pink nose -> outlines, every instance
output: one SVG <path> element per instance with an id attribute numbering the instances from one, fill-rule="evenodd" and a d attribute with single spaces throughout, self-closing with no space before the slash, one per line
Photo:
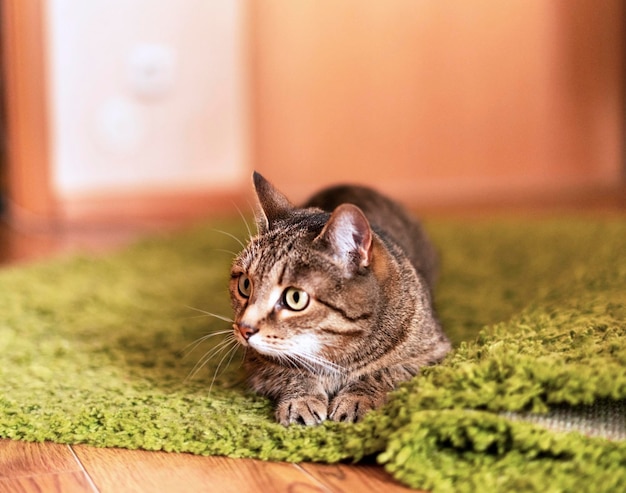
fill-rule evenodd
<path id="1" fill-rule="evenodd" d="M 259 331 L 259 329 L 251 326 L 242 322 L 240 322 L 235 324 L 235 327 L 246 341 L 253 335 Z"/>

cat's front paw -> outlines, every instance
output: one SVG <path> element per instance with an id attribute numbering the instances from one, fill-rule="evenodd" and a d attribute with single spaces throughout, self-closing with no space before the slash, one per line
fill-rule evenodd
<path id="1" fill-rule="evenodd" d="M 380 396 L 360 393 L 345 392 L 338 395 L 333 399 L 330 405 L 329 419 L 334 421 L 349 422 L 355 422 L 360 421 L 367 412 L 378 407 L 383 404 L 385 398 Z"/>
<path id="2" fill-rule="evenodd" d="M 312 425 L 316 425 L 321 423 L 326 420 L 327 416 L 328 401 L 322 398 L 310 397 L 297 397 L 299 398 L 286 399 L 279 402 L 276 409 L 276 420 L 282 425 L 287 426 L 291 424 Z"/>

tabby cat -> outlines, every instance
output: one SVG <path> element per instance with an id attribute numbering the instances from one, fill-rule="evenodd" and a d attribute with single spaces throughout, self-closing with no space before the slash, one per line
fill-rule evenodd
<path id="1" fill-rule="evenodd" d="M 232 263 L 230 290 L 235 315 L 234 332 L 239 343 L 246 348 L 245 365 L 250 385 L 256 391 L 275 400 L 277 421 L 285 426 L 294 423 L 314 425 L 327 420 L 354 422 L 385 402 L 387 393 L 399 383 L 418 374 L 420 367 L 439 362 L 451 348 L 433 311 L 432 290 L 436 275 L 436 253 L 420 225 L 398 204 L 374 191 L 363 187 L 343 186 L 327 189 L 314 196 L 302 207 L 296 207 L 260 174 L 255 173 L 253 179 L 260 207 L 257 215 L 258 233 Z"/>

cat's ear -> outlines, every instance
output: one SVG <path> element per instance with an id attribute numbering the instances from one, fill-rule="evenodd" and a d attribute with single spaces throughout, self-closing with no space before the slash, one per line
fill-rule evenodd
<path id="1" fill-rule="evenodd" d="M 260 208 L 256 218 L 259 230 L 264 231 L 271 230 L 276 221 L 289 217 L 294 208 L 290 201 L 259 173 L 255 171 L 253 175 L 254 184 Z"/>
<path id="2" fill-rule="evenodd" d="M 331 249 L 334 256 L 345 265 L 352 267 L 366 267 L 371 263 L 372 247 L 372 232 L 369 222 L 360 208 L 351 204 L 342 204 L 335 209 L 320 234 L 315 241 L 321 241 Z"/>

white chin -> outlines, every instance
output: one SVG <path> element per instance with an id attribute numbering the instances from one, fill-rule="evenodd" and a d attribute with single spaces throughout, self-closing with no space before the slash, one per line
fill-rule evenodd
<path id="1" fill-rule="evenodd" d="M 274 348 L 269 347 L 264 344 L 260 339 L 250 338 L 247 342 L 247 346 L 251 347 L 259 353 L 268 356 L 278 356 L 282 353 Z"/>

